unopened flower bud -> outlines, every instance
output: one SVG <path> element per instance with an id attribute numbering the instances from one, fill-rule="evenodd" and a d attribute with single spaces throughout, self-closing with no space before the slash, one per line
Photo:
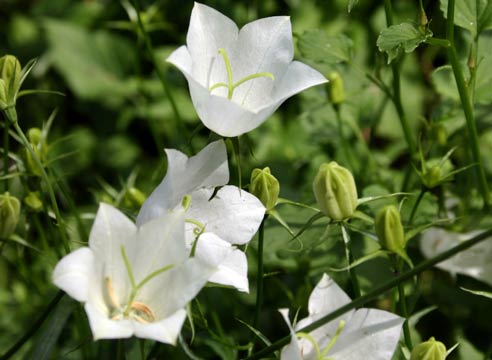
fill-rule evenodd
<path id="1" fill-rule="evenodd" d="M 421 343 L 413 348 L 411 355 L 410 360 L 444 360 L 447 354 L 445 345 L 438 341 L 437 342 L 433 336 L 428 341 Z"/>
<path id="2" fill-rule="evenodd" d="M 27 131 L 27 137 L 36 155 L 41 162 L 41 163 L 45 162 L 48 151 L 48 147 L 45 141 L 42 137 L 42 130 L 35 127 L 31 128 Z M 26 162 L 26 167 L 32 175 L 41 176 L 41 171 L 38 166 L 36 162 L 28 149 L 24 149 L 24 155 Z"/>
<path id="3" fill-rule="evenodd" d="M 376 233 L 379 239 L 382 249 L 401 255 L 406 253 L 405 250 L 406 240 L 405 242 L 404 232 L 399 211 L 394 205 L 389 205 L 380 210 L 376 216 L 375 221 L 375 225 Z"/>
<path id="4" fill-rule="evenodd" d="M 134 187 L 130 187 L 126 192 L 124 197 L 125 205 L 137 208 L 140 208 L 146 200 L 146 196 L 138 189 Z"/>
<path id="5" fill-rule="evenodd" d="M 313 183 L 313 189 L 316 200 L 321 211 L 330 218 L 336 221 L 340 221 L 352 217 L 357 207 L 357 188 L 352 173 L 347 169 L 332 161 L 321 165 Z"/>
<path id="6" fill-rule="evenodd" d="M 440 166 L 436 165 L 434 166 L 433 166 L 424 173 L 422 177 L 422 182 L 427 188 L 431 189 L 435 187 L 440 184 L 441 180 L 441 170 Z"/>
<path id="7" fill-rule="evenodd" d="M 335 105 L 345 102 L 345 96 L 344 89 L 343 80 L 340 75 L 336 72 L 331 72 L 328 76 L 329 83 L 327 84 L 328 90 L 328 97 L 330 102 Z"/>
<path id="8" fill-rule="evenodd" d="M 250 192 L 258 198 L 262 203 L 266 207 L 267 211 L 272 209 L 275 207 L 279 194 L 279 183 L 277 179 L 272 175 L 269 167 L 265 167 L 264 169 L 254 169 L 251 176 L 250 187 Z"/>
<path id="9" fill-rule="evenodd" d="M 11 55 L 6 55 L 0 58 L 0 78 L 3 82 L 0 82 L 0 110 L 4 110 L 9 107 L 14 106 L 16 101 L 17 93 L 20 87 L 21 75 L 21 66 L 17 58 Z"/>
<path id="10" fill-rule="evenodd" d="M 24 199 L 24 202 L 28 209 L 29 210 L 33 212 L 38 212 L 42 210 L 43 206 L 43 204 L 38 191 L 34 192 L 30 192 Z"/>
<path id="11" fill-rule="evenodd" d="M 14 233 L 18 223 L 20 214 L 20 201 L 15 197 L 10 195 L 9 192 L 5 192 L 4 194 L 0 195 L 0 239 L 5 239 Z"/>

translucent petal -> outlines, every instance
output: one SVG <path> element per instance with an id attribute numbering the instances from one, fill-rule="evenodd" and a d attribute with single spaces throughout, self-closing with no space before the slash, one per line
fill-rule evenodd
<path id="1" fill-rule="evenodd" d="M 180 309 L 173 314 L 166 318 L 152 323 L 144 324 L 134 321 L 133 324 L 136 337 L 145 338 L 175 345 L 176 341 L 186 317 L 186 312 L 184 309 Z"/>
<path id="2" fill-rule="evenodd" d="M 99 308 L 90 302 L 87 302 L 84 307 L 88 316 L 89 322 L 94 340 L 102 339 L 106 339 L 127 338 L 132 336 L 134 332 L 132 322 L 129 320 L 111 320 L 105 312 L 101 312 Z"/>

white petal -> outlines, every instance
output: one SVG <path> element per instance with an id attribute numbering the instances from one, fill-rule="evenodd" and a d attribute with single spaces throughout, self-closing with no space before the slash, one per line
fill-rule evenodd
<path id="1" fill-rule="evenodd" d="M 180 309 L 165 319 L 155 322 L 146 324 L 142 324 L 137 322 L 133 322 L 135 334 L 136 337 L 145 338 L 175 345 L 176 341 L 186 317 L 186 312 L 184 309 Z"/>
<path id="2" fill-rule="evenodd" d="M 87 247 L 83 247 L 69 254 L 61 259 L 56 266 L 53 272 L 52 278 L 55 285 L 66 292 L 68 295 L 77 300 L 83 302 L 87 301 L 91 284 L 94 274 L 94 257 L 92 251 Z"/>
<path id="3" fill-rule="evenodd" d="M 130 337 L 134 334 L 132 323 L 130 320 L 113 320 L 109 319 L 106 313 L 100 311 L 100 309 L 89 302 L 85 303 L 85 310 L 88 316 L 89 322 L 94 340 L 103 339 L 107 339 L 126 338 Z"/>
<path id="4" fill-rule="evenodd" d="M 185 74 L 191 76 L 193 63 L 187 47 L 183 45 L 171 53 L 171 55 L 165 60 L 174 65 Z"/>
<path id="5" fill-rule="evenodd" d="M 361 359 L 370 360 L 376 360 L 391 359 L 398 343 L 400 336 L 404 319 L 387 311 L 363 308 L 356 311 L 352 317 L 349 323 L 346 324 L 333 348 L 328 352 L 327 356 L 338 359 L 351 360 L 357 360 Z M 322 347 L 326 344 L 320 344 Z"/>
<path id="6" fill-rule="evenodd" d="M 193 77 L 202 85 L 207 86 L 207 80 L 212 60 L 217 54 L 219 48 L 231 49 L 237 39 L 238 33 L 238 28 L 234 22 L 216 10 L 203 4 L 195 3 L 191 16 L 190 23 L 187 35 L 187 44 L 189 52 L 193 61 Z"/>
<path id="7" fill-rule="evenodd" d="M 237 50 L 232 54 L 231 59 L 232 68 L 235 82 L 254 73 L 267 72 L 273 74 L 275 81 L 268 78 L 260 78 L 248 81 L 235 89 L 233 98 L 238 103 L 250 109 L 260 108 L 270 101 L 272 90 L 276 81 L 282 78 L 293 57 L 294 52 L 293 48 L 292 33 L 290 18 L 285 16 L 260 19 L 246 25 L 240 30 Z"/>
<path id="8" fill-rule="evenodd" d="M 318 318 L 328 314 L 336 310 L 342 306 L 350 302 L 351 300 L 348 296 L 327 274 L 323 274 L 322 278 L 310 295 L 308 308 L 310 316 Z"/>
<path id="9" fill-rule="evenodd" d="M 186 248 L 184 230 L 185 224 L 184 219 L 185 215 L 184 211 L 180 209 L 176 210 L 145 223 L 138 230 L 137 239 L 128 247 L 127 252 L 132 266 L 135 279 L 138 283 L 153 272 L 170 265 L 178 266 L 187 258 L 188 252 Z"/>
<path id="10" fill-rule="evenodd" d="M 167 174 L 143 205 L 137 218 L 137 224 L 140 225 L 152 219 L 164 214 L 169 210 L 174 208 L 182 199 L 184 195 L 189 194 L 197 188 L 221 186 L 228 182 L 229 176 L 226 147 L 223 141 L 219 140 L 211 143 L 196 155 L 189 158 L 184 154 L 176 150 L 166 149 L 166 153 L 168 158 L 168 169 Z"/>
<path id="11" fill-rule="evenodd" d="M 249 292 L 249 284 L 247 275 L 248 265 L 247 259 L 244 252 L 238 249 L 234 249 L 226 259 L 219 265 L 218 270 L 209 280 L 211 282 L 234 287 L 240 291 Z"/>
<path id="12" fill-rule="evenodd" d="M 281 353 L 281 357 L 280 355 L 281 360 L 303 360 L 301 353 L 299 342 L 295 333 L 294 329 L 293 329 L 289 319 L 289 309 L 278 309 L 287 324 L 289 328 L 291 335 L 291 342 L 287 346 L 283 347 Z"/>
<path id="13" fill-rule="evenodd" d="M 210 189 L 203 189 L 196 191 L 191 194 L 191 204 L 186 217 L 197 220 L 204 225 L 207 232 L 211 232 L 232 244 L 244 244 L 250 241 L 259 228 L 265 212 L 265 208 L 257 198 L 249 193 L 234 186 L 223 186 L 217 193 L 213 199 L 209 200 L 214 191 Z M 187 230 L 189 238 L 190 225 L 188 226 Z"/>
<path id="14" fill-rule="evenodd" d="M 150 307 L 158 319 L 166 318 L 180 309 L 184 308 L 186 304 L 196 296 L 206 283 L 213 273 L 217 271 L 217 267 L 213 267 L 196 258 L 190 258 L 181 265 L 157 276 L 147 284 L 143 286 L 136 299 L 143 302 Z"/>
<path id="15" fill-rule="evenodd" d="M 137 227 L 122 213 L 111 205 L 101 203 L 94 223 L 90 234 L 89 243 L 89 247 L 93 251 L 95 262 L 95 267 L 103 272 L 96 275 L 104 278 L 109 277 L 115 292 L 121 298 L 129 295 L 130 285 L 127 275 L 127 271 L 123 260 L 122 251 L 122 247 L 128 248 L 136 239 L 136 235 Z"/>
<path id="16" fill-rule="evenodd" d="M 275 85 L 275 87 L 272 102 L 277 103 L 282 103 L 288 98 L 308 88 L 321 84 L 326 83 L 327 79 L 320 73 L 316 70 L 307 65 L 297 61 L 293 61 L 289 66 L 283 77 Z"/>

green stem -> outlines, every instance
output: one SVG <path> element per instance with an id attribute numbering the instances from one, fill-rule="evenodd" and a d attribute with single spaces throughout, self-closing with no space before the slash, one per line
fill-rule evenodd
<path id="1" fill-rule="evenodd" d="M 431 259 L 425 260 L 418 265 L 370 292 L 360 297 L 315 321 L 309 325 L 298 331 L 308 333 L 324 325 L 349 311 L 366 303 L 376 299 L 399 284 L 410 279 L 416 275 L 433 266 L 489 238 L 492 234 L 492 228 L 468 240 L 463 242 L 447 251 L 440 254 Z M 253 360 L 260 359 L 289 343 L 291 337 L 289 335 L 280 339 L 271 345 L 261 350 L 246 359 Z"/>
<path id="2" fill-rule="evenodd" d="M 447 54 L 452 67 L 466 121 L 467 129 L 473 160 L 478 165 L 475 167 L 477 178 L 478 176 L 479 187 L 484 203 L 484 207 L 488 208 L 490 204 L 490 193 L 488 188 L 487 181 L 482 163 L 482 159 L 479 146 L 473 106 L 471 101 L 470 96 L 458 58 L 456 51 L 454 40 L 454 18 L 455 0 L 448 0 L 446 37 L 451 46 L 447 50 Z"/>
<path id="3" fill-rule="evenodd" d="M 403 330 L 405 343 L 408 349 L 411 351 L 413 347 L 412 342 L 409 324 L 409 317 L 407 309 L 406 297 L 404 287 L 404 282 L 400 282 L 398 285 L 399 302 L 401 314 L 405 319 L 403 326 Z M 403 262 L 401 258 L 396 259 L 396 268 L 399 274 L 403 267 Z"/>
<path id="4" fill-rule="evenodd" d="M 238 180 L 238 185 L 240 191 L 242 188 L 242 176 L 240 158 L 240 144 L 239 137 L 233 137 L 232 140 L 234 152 L 236 159 L 237 172 Z"/>
<path id="5" fill-rule="evenodd" d="M 11 123 L 21 139 L 23 145 L 28 151 L 32 157 L 39 169 L 41 173 L 43 179 L 46 184 L 50 201 L 54 211 L 57 223 L 59 227 L 59 232 L 61 236 L 64 249 L 67 254 L 70 252 L 70 248 L 68 240 L 66 233 L 65 225 L 61 216 L 52 185 L 50 180 L 39 158 L 32 147 L 19 125 L 17 121 Z"/>
<path id="6" fill-rule="evenodd" d="M 422 188 L 414 205 L 411 212 L 408 223 L 410 224 L 408 225 L 412 225 L 413 220 L 417 209 L 423 197 L 427 191 L 427 189 L 426 188 Z"/>
<path id="7" fill-rule="evenodd" d="M 170 89 L 168 85 L 164 74 L 159 66 L 155 56 L 151 40 L 146 30 L 143 22 L 141 17 L 141 13 L 139 4 L 139 0 L 134 0 L 133 3 L 137 16 L 139 28 L 143 36 L 146 50 L 161 83 L 164 91 L 171 105 L 177 124 L 179 131 L 177 132 L 179 137 L 179 134 L 186 134 L 186 129 L 183 122 L 175 100 Z"/>
<path id="8" fill-rule="evenodd" d="M 117 360 L 124 360 L 125 358 L 124 341 L 124 339 L 118 339 L 117 342 Z"/>
<path id="9" fill-rule="evenodd" d="M 267 218 L 269 214 L 266 214 L 263 219 L 260 225 L 259 231 L 258 242 L 258 257 L 257 282 L 257 286 L 256 303 L 254 320 L 253 325 L 254 329 L 258 329 L 262 306 L 263 302 L 264 284 L 263 282 L 264 278 L 263 255 L 264 237 L 264 225 Z"/>
<path id="10" fill-rule="evenodd" d="M 336 114 L 338 129 L 339 136 L 341 148 L 342 153 L 343 152 L 347 162 L 349 165 L 352 171 L 354 171 L 358 172 L 358 171 L 354 166 L 350 152 L 348 148 L 346 139 L 343 132 L 343 122 L 341 116 L 340 107 L 338 104 L 333 106 Z"/>
<path id="11" fill-rule="evenodd" d="M 355 298 L 359 298 L 361 296 L 361 292 L 360 287 L 357 276 L 355 272 L 355 268 L 349 266 L 353 263 L 353 257 L 351 251 L 351 240 L 349 232 L 345 224 L 344 223 L 340 223 L 343 238 L 345 247 L 345 253 L 348 267 L 350 268 L 348 270 L 351 281 L 354 293 Z"/>
<path id="12" fill-rule="evenodd" d="M 56 295 L 39 318 L 35 321 L 29 330 L 8 350 L 5 354 L 0 357 L 0 360 L 6 360 L 13 356 L 39 329 L 51 312 L 57 305 L 63 297 L 65 295 L 63 291 L 59 291 Z"/>
<path id="13" fill-rule="evenodd" d="M 3 158 L 3 175 L 7 175 L 8 173 L 9 157 L 8 159 L 9 151 L 9 121 L 7 118 L 4 124 L 4 137 Z M 9 180 L 7 177 L 4 181 L 4 192 L 7 192 L 9 189 Z"/>
<path id="14" fill-rule="evenodd" d="M 409 124 L 404 111 L 401 99 L 401 91 L 399 67 L 397 62 L 393 61 L 391 64 L 393 79 L 392 83 L 393 89 L 393 94 L 392 99 L 396 109 L 401 124 L 405 139 L 407 143 L 410 152 L 412 163 L 417 157 L 416 146 L 414 138 Z M 385 8 L 386 20 L 388 28 L 393 24 L 393 17 L 391 0 L 385 0 L 384 4 Z"/>

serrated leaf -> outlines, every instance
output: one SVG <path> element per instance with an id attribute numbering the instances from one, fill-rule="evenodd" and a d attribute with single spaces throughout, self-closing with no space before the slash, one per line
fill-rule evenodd
<path id="1" fill-rule="evenodd" d="M 454 24 L 470 31 L 474 37 L 483 31 L 492 28 L 492 2 L 489 0 L 461 0 L 455 2 L 455 9 Z M 440 8 L 446 19 L 447 17 L 448 0 L 441 0 Z"/>
<path id="2" fill-rule="evenodd" d="M 299 37 L 298 44 L 299 49 L 303 57 L 318 63 L 333 64 L 343 62 L 349 62 L 352 57 L 352 53 L 353 43 L 351 39 L 342 34 L 331 36 L 324 31 L 320 30 L 307 30 Z"/>
<path id="3" fill-rule="evenodd" d="M 377 41 L 377 45 L 380 51 L 388 53 L 388 64 L 398 56 L 400 49 L 403 49 L 407 53 L 409 53 L 416 49 L 421 43 L 425 41 L 433 35 L 432 31 L 423 28 L 412 22 L 405 22 L 400 24 L 391 26 L 381 31 Z"/>

